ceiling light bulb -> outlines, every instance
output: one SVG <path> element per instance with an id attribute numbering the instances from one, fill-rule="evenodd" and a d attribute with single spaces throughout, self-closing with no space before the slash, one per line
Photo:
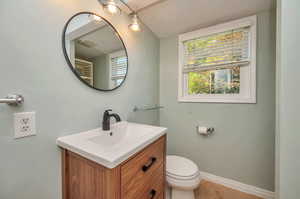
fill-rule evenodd
<path id="1" fill-rule="evenodd" d="M 118 12 L 118 8 L 114 5 L 108 5 L 107 8 L 110 13 L 115 14 Z"/>
<path id="2" fill-rule="evenodd" d="M 141 30 L 140 27 L 139 23 L 138 22 L 138 18 L 136 14 L 135 13 L 132 17 L 132 22 L 129 26 L 129 27 L 131 30 L 136 32 Z"/>
<path id="3" fill-rule="evenodd" d="M 104 5 L 104 9 L 110 13 L 113 14 L 118 14 L 120 13 L 120 9 L 117 5 L 114 0 L 108 0 L 106 4 Z"/>
<path id="4" fill-rule="evenodd" d="M 136 32 L 139 31 L 140 31 L 140 29 L 139 24 L 133 24 L 135 23 L 131 24 L 129 25 L 131 26 L 129 26 L 131 30 Z"/>

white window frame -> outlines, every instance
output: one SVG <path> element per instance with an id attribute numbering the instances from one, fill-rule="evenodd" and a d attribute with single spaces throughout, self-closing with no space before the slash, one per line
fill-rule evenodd
<path id="1" fill-rule="evenodd" d="M 114 80 L 112 80 L 112 64 L 111 60 L 114 58 L 122 56 L 126 56 L 126 54 L 125 50 L 120 50 L 109 54 L 109 84 L 110 88 L 112 88 L 116 86 L 117 86 L 117 82 Z M 124 77 L 126 76 L 125 74 Z"/>
<path id="2" fill-rule="evenodd" d="M 200 102 L 223 103 L 256 103 L 256 48 L 257 26 L 257 16 L 252 16 L 222 24 L 179 35 L 178 42 L 179 40 L 179 53 L 178 55 L 179 59 L 178 88 L 178 102 Z M 242 28 L 250 25 L 250 64 L 246 66 L 240 68 L 240 94 L 208 94 L 188 95 L 187 92 L 188 91 L 187 84 L 187 74 L 183 74 L 184 48 L 183 42 L 189 40 L 210 35 L 227 31 L 229 30 Z"/>

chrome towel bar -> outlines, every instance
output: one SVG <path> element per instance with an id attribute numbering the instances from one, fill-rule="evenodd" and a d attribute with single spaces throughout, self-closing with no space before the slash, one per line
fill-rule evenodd
<path id="1" fill-rule="evenodd" d="M 7 105 L 16 106 L 22 105 L 24 102 L 24 97 L 22 95 L 16 94 L 9 94 L 6 98 L 2 99 L 0 99 L 0 103 L 6 103 Z"/>
<path id="2" fill-rule="evenodd" d="M 163 106 L 156 106 L 158 105 L 151 107 L 144 107 L 140 108 L 136 106 L 134 107 L 133 112 L 144 111 L 156 110 L 164 108 Z"/>

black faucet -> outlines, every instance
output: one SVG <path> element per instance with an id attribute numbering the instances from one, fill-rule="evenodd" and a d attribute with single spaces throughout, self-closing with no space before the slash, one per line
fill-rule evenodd
<path id="1" fill-rule="evenodd" d="M 120 116 L 118 114 L 114 113 L 110 114 L 109 112 L 113 110 L 110 109 L 109 110 L 105 110 L 105 111 L 103 115 L 102 128 L 105 131 L 110 130 L 110 118 L 113 117 L 114 117 L 117 122 L 120 122 L 121 120 Z"/>

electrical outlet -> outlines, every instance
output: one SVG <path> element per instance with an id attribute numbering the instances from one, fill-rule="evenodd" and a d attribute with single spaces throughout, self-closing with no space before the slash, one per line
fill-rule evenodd
<path id="1" fill-rule="evenodd" d="M 23 113 L 15 113 L 14 116 L 15 134 L 15 139 L 30 136 L 36 135 L 35 116 L 35 112 L 25 112 Z"/>

